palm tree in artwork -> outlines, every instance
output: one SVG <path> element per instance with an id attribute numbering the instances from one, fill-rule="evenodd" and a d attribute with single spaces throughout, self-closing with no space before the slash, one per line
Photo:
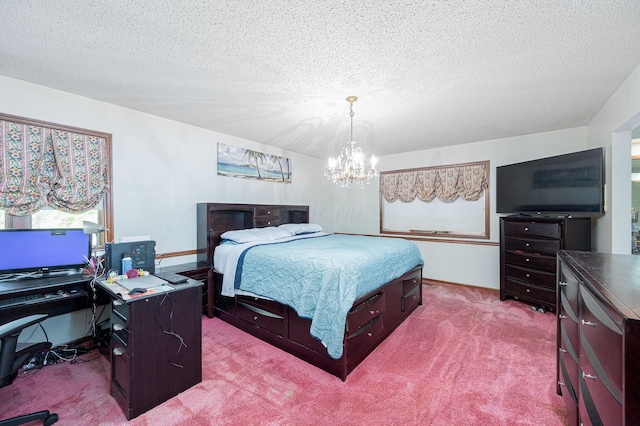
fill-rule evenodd
<path id="1" fill-rule="evenodd" d="M 244 156 L 248 158 L 249 161 L 254 161 L 257 171 L 258 175 L 258 179 L 262 179 L 258 162 L 259 160 L 263 165 L 266 159 L 266 155 L 264 153 L 256 151 L 250 150 L 246 150 L 244 154 Z"/>
<path id="2" fill-rule="evenodd" d="M 285 182 L 285 176 L 281 161 L 282 159 L 282 157 L 277 156 L 273 156 L 272 158 L 274 163 L 276 163 L 279 167 L 282 178 L 282 181 Z"/>

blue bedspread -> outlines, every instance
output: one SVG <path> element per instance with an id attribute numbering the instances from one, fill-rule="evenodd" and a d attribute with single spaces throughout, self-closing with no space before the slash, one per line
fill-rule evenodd
<path id="1" fill-rule="evenodd" d="M 330 234 L 319 237 L 250 247 L 240 256 L 235 284 L 236 288 L 274 299 L 295 309 L 300 317 L 311 319 L 311 335 L 323 342 L 331 358 L 338 359 L 342 355 L 344 333 L 347 313 L 356 299 L 400 276 L 416 266 L 425 264 L 416 244 L 404 239 Z"/>

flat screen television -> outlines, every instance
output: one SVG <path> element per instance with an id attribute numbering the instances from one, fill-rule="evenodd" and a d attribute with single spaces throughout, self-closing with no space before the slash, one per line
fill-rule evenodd
<path id="1" fill-rule="evenodd" d="M 91 235 L 84 234 L 83 229 L 6 229 L 0 230 L 0 275 L 27 272 L 34 272 L 46 275 L 55 271 L 71 270 L 83 268 L 86 264 L 91 255 Z"/>
<path id="2" fill-rule="evenodd" d="M 604 214 L 604 147 L 589 150 L 496 167 L 496 213 L 531 214 L 583 215 L 595 216 Z"/>

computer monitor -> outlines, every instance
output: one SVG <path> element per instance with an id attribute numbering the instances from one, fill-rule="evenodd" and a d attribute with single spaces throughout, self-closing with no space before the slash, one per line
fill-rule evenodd
<path id="1" fill-rule="evenodd" d="M 84 234 L 82 229 L 47 228 L 49 229 L 6 229 L 0 230 L 0 275 L 24 272 L 36 272 L 46 276 L 51 272 L 65 270 L 79 269 L 84 267 L 91 255 L 91 235 Z"/>

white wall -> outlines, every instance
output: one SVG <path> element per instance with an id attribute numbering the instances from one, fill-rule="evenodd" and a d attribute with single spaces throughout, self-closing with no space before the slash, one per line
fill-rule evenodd
<path id="1" fill-rule="evenodd" d="M 332 185 L 322 177 L 324 161 L 289 152 L 192 126 L 11 78 L 0 76 L 0 112 L 25 117 L 104 132 L 112 134 L 113 158 L 113 196 L 115 237 L 149 235 L 155 240 L 157 253 L 185 251 L 196 249 L 196 203 L 201 202 L 300 204 L 310 205 L 311 220 L 331 231 L 333 227 Z M 291 185 L 218 176 L 216 168 L 218 142 L 252 149 L 271 154 L 289 157 L 293 159 L 293 174 Z M 73 320 L 69 314 L 46 320 L 47 330 L 52 341 L 56 344 L 80 338 L 86 333 L 86 321 Z M 195 261 L 195 255 L 164 259 L 162 265 Z M 75 313 L 72 318 L 84 317 L 85 313 Z"/>
<path id="2" fill-rule="evenodd" d="M 435 242 L 431 240 L 416 241 L 425 261 L 423 276 L 427 278 L 495 289 L 499 289 L 499 215 L 495 214 L 495 170 L 497 166 L 587 149 L 587 127 L 576 128 L 474 143 L 444 148 L 412 152 L 381 157 L 379 163 L 379 170 L 384 171 L 482 161 L 490 160 L 490 241 L 493 245 L 473 245 L 473 239 L 460 240 L 466 244 Z M 379 184 L 368 185 L 363 191 L 355 189 L 334 189 L 336 232 L 379 234 Z M 475 240 L 485 242 L 488 240 Z"/>
<path id="3" fill-rule="evenodd" d="M 607 190 L 606 195 L 607 215 L 601 219 L 596 235 L 598 251 L 625 254 L 629 254 L 631 249 L 630 238 L 631 185 L 629 175 L 631 171 L 631 131 L 640 125 L 640 66 L 638 66 L 612 96 L 589 124 L 589 133 L 588 137 L 590 146 L 607 146 L 606 173 Z"/>

